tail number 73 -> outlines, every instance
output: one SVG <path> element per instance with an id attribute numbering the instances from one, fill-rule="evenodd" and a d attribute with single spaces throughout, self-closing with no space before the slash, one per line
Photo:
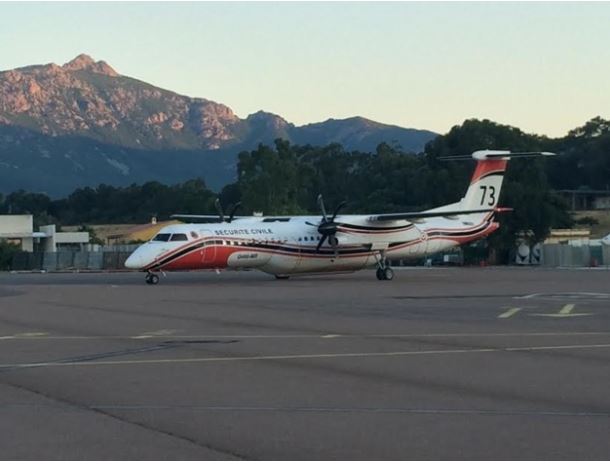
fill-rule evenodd
<path id="1" fill-rule="evenodd" d="M 487 197 L 488 200 L 487 205 L 489 206 L 493 206 L 496 202 L 496 191 L 494 186 L 480 186 L 480 188 L 483 191 L 480 205 L 484 205 Z"/>

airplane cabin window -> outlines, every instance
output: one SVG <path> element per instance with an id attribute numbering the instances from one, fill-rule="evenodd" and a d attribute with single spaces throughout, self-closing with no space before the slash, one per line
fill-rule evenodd
<path id="1" fill-rule="evenodd" d="M 170 241 L 188 241 L 187 235 L 182 233 L 172 234 Z"/>
<path id="2" fill-rule="evenodd" d="M 170 237 L 171 234 L 167 233 L 158 233 L 152 240 L 152 241 L 165 242 L 169 241 Z"/>

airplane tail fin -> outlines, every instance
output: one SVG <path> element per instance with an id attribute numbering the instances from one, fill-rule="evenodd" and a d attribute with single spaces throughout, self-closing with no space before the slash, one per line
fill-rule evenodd
<path id="1" fill-rule="evenodd" d="M 468 189 L 460 204 L 463 209 L 470 210 L 480 208 L 496 208 L 499 200 L 505 171 L 509 160 L 513 158 L 541 156 L 554 156 L 554 153 L 544 152 L 535 152 L 513 153 L 509 151 L 499 150 L 481 150 L 473 153 L 471 157 L 478 161 Z M 449 159 L 458 159 L 454 157 Z"/>

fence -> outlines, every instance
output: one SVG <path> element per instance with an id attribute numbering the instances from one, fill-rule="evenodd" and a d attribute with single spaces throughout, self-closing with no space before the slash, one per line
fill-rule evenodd
<path id="1" fill-rule="evenodd" d="M 603 266 L 610 266 L 610 247 L 601 245 L 584 245 L 578 246 L 563 244 L 547 244 L 542 246 L 541 265 L 548 267 L 580 267 Z"/>
<path id="2" fill-rule="evenodd" d="M 11 269 L 16 271 L 39 270 L 51 271 L 74 270 L 113 270 L 124 269 L 124 262 L 132 251 L 108 251 L 90 252 L 86 251 L 82 252 L 61 251 L 59 252 L 36 252 L 32 253 L 26 252 L 20 252 L 15 254 L 12 261 Z"/>
<path id="3" fill-rule="evenodd" d="M 11 269 L 18 271 L 41 270 L 49 271 L 76 270 L 113 270 L 124 269 L 124 262 L 137 245 L 133 246 L 109 247 L 103 247 L 98 251 L 62 251 L 53 253 L 41 252 L 20 252 L 15 254 L 12 261 Z M 610 267 L 610 246 L 600 246 L 589 245 L 577 246 L 562 244 L 548 244 L 542 246 L 540 264 L 546 267 L 578 267 L 601 266 Z"/>

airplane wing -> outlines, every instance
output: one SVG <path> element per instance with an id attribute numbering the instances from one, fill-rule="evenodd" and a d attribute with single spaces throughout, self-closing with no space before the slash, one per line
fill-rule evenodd
<path id="1" fill-rule="evenodd" d="M 205 221 L 209 223 L 222 223 L 227 221 L 222 219 L 219 215 L 207 215 L 185 214 L 174 214 L 169 217 L 175 219 L 200 220 Z M 240 219 L 245 219 L 252 218 L 261 219 L 265 222 L 270 222 L 287 220 L 294 216 L 256 216 L 252 215 L 250 216 L 242 215 L 240 216 L 233 216 L 231 220 Z"/>
<path id="2" fill-rule="evenodd" d="M 185 214 L 174 214 L 169 217 L 179 219 L 183 218 L 186 219 L 199 219 L 220 222 L 222 222 L 219 215 L 205 215 Z M 252 217 L 250 216 L 234 216 L 234 219 Z"/>
<path id="3" fill-rule="evenodd" d="M 490 208 L 486 209 L 466 210 L 440 211 L 394 213 L 374 215 L 369 217 L 368 220 L 374 222 L 378 222 L 402 220 L 414 220 L 437 217 L 451 217 L 468 214 L 486 213 L 494 211 L 499 212 L 506 210 L 502 208 Z"/>

